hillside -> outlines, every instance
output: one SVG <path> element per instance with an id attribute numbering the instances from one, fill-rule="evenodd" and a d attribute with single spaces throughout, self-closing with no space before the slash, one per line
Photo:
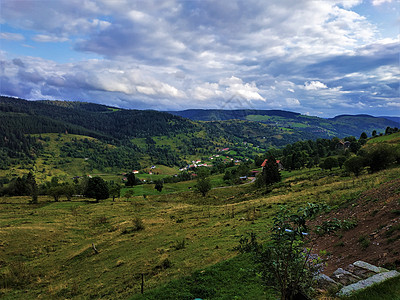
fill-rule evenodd
<path id="1" fill-rule="evenodd" d="M 211 121 L 222 120 L 228 120 L 235 119 L 256 121 L 274 126 L 284 130 L 294 130 L 303 134 L 311 139 L 332 137 L 334 136 L 342 138 L 346 136 L 354 136 L 358 138 L 362 132 L 366 132 L 369 136 L 374 129 L 380 132 L 384 132 L 387 126 L 394 127 L 399 126 L 397 121 L 380 117 L 379 118 L 367 115 L 349 115 L 337 116 L 333 118 L 327 119 L 320 118 L 287 111 L 275 110 L 213 110 L 191 109 L 193 110 L 175 111 L 171 111 L 172 114 L 195 120 Z"/>

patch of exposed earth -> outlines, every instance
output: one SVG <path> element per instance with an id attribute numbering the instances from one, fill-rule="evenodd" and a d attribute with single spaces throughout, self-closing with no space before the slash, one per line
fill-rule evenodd
<path id="1" fill-rule="evenodd" d="M 374 265 L 400 269 L 400 179 L 395 179 L 380 186 L 362 193 L 358 199 L 350 203 L 345 207 L 330 212 L 322 215 L 310 222 L 311 228 L 322 225 L 325 221 L 337 219 L 338 220 L 357 221 L 357 225 L 353 228 L 348 230 L 341 229 L 333 233 L 320 236 L 314 233 L 312 234 L 313 246 L 313 252 L 318 253 L 325 250 L 327 254 L 327 265 L 324 271 L 328 276 L 338 268 L 343 268 L 355 261 L 362 260 Z"/>

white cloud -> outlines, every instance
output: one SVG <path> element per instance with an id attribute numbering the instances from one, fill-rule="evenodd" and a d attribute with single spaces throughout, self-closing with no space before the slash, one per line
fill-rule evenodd
<path id="1" fill-rule="evenodd" d="M 325 84 L 319 81 L 311 81 L 309 82 L 305 82 L 304 87 L 305 90 L 314 90 L 325 89 L 328 87 Z"/>
<path id="2" fill-rule="evenodd" d="M 299 100 L 295 98 L 286 98 L 285 101 L 287 106 L 290 107 L 297 107 L 301 105 L 301 104 Z"/>
<path id="3" fill-rule="evenodd" d="M 259 90 L 254 82 L 248 83 L 243 83 L 242 79 L 238 78 L 239 77 L 231 76 L 233 77 L 221 79 L 219 83 L 221 86 L 225 86 L 226 88 L 227 96 L 230 97 L 238 97 L 242 98 L 246 100 L 260 100 L 265 101 L 265 99 L 259 94 Z"/>
<path id="4" fill-rule="evenodd" d="M 389 102 L 386 104 L 387 106 L 392 107 L 400 108 L 400 100 L 399 98 L 398 102 Z"/>
<path id="5" fill-rule="evenodd" d="M 25 38 L 22 34 L 6 32 L 0 32 L 0 39 L 10 40 L 17 41 L 21 41 L 25 39 Z"/>
<path id="6" fill-rule="evenodd" d="M 36 35 L 31 39 L 37 42 L 64 42 L 68 41 L 68 38 L 62 37 L 53 36 L 41 34 L 37 35 Z"/>
<path id="7" fill-rule="evenodd" d="M 381 5 L 385 3 L 390 3 L 393 1 L 391 0 L 372 0 L 372 4 L 375 6 L 377 6 Z"/>

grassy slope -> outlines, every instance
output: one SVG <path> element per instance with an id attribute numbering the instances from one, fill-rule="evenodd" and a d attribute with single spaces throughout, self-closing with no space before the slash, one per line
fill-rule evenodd
<path id="1" fill-rule="evenodd" d="M 97 204 L 88 204 L 80 199 L 70 202 L 49 203 L 47 198 L 40 198 L 40 205 L 27 205 L 28 197 L 4 198 L 3 202 L 14 204 L 0 204 L 0 247 L 1 273 L 7 273 L 13 263 L 23 261 L 31 281 L 14 288 L 4 288 L 0 290 L 4 299 L 24 299 L 42 296 L 56 298 L 125 298 L 140 291 L 140 274 L 145 273 L 146 290 L 156 287 L 171 280 L 190 275 L 195 271 L 236 256 L 236 252 L 231 250 L 237 245 L 241 234 L 252 230 L 262 237 L 267 236 L 272 217 L 280 204 L 287 204 L 294 209 L 308 202 L 327 202 L 334 205 L 353 199 L 361 192 L 398 176 L 400 169 L 393 169 L 370 175 L 365 174 L 355 179 L 333 175 L 339 171 L 323 172 L 314 169 L 284 174 L 285 183 L 268 195 L 263 195 L 247 186 L 212 190 L 206 199 L 190 191 L 173 194 L 131 198 L 128 202 L 123 198 L 115 202 L 107 200 Z M 236 278 L 225 281 L 212 280 L 215 290 L 222 288 L 236 290 L 239 296 L 245 288 L 238 285 L 235 273 L 249 265 L 233 261 L 236 269 L 214 267 L 209 270 L 222 278 Z M 137 232 L 131 231 L 134 217 L 142 218 L 145 229 Z M 173 265 L 165 269 L 160 267 L 166 258 Z M 185 247 L 177 251 L 176 247 L 184 239 Z M 95 255 L 91 247 L 93 242 L 100 253 Z M 218 294 L 214 294 L 214 299 L 227 299 Z M 253 284 L 257 279 L 248 278 Z"/>

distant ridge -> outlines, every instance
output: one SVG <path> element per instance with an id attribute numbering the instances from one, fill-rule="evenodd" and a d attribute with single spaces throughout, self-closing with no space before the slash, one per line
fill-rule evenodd
<path id="1" fill-rule="evenodd" d="M 400 117 L 388 116 L 383 116 L 379 118 L 384 118 L 391 121 L 396 122 L 398 125 L 399 127 L 400 123 Z"/>

